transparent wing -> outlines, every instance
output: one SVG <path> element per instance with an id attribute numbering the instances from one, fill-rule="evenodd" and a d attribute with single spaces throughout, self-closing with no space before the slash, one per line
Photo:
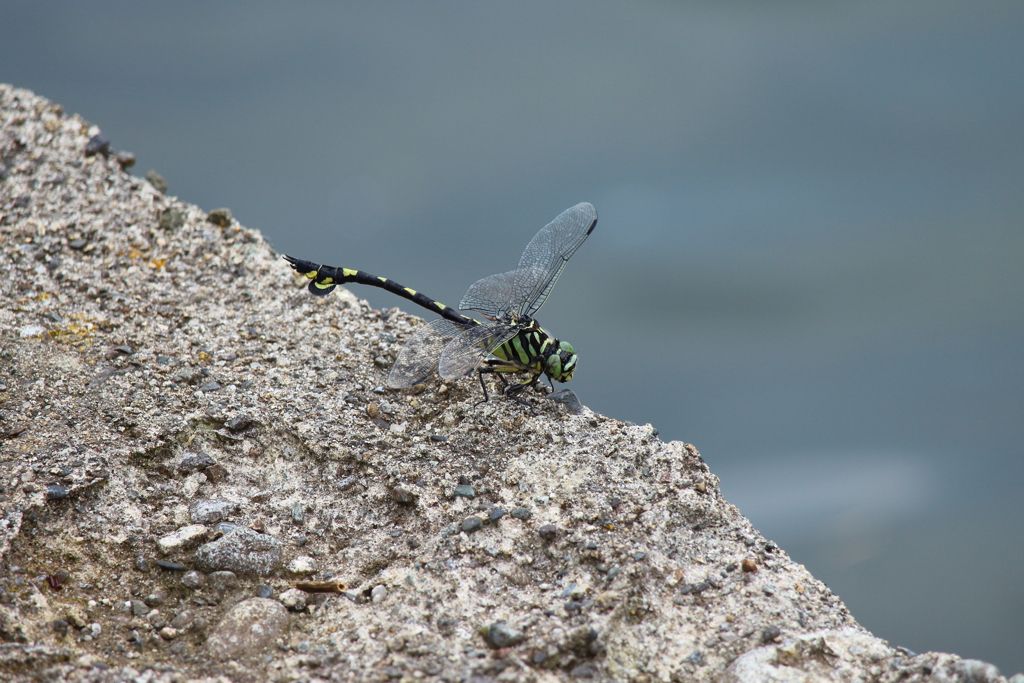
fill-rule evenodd
<path id="1" fill-rule="evenodd" d="M 479 311 L 484 315 L 494 319 L 500 319 L 511 310 L 510 302 L 512 301 L 514 280 L 516 276 L 516 271 L 510 271 L 505 273 L 497 274 L 480 279 L 469 288 L 459 305 L 460 310 L 470 310 Z"/>
<path id="2" fill-rule="evenodd" d="M 475 369 L 499 346 L 516 334 L 520 328 L 514 324 L 479 325 L 467 329 L 446 346 L 441 354 L 438 373 L 445 380 L 459 379 L 469 374 Z"/>
<path id="3" fill-rule="evenodd" d="M 584 202 L 568 209 L 537 233 L 527 246 L 514 273 L 510 308 L 522 315 L 531 316 L 540 309 L 569 259 L 592 232 L 597 223 L 597 211 L 591 204 Z"/>
<path id="4" fill-rule="evenodd" d="M 443 318 L 439 318 L 423 325 L 409 341 L 405 344 L 390 371 L 387 381 L 388 386 L 392 388 L 409 388 L 424 381 L 437 370 L 442 350 L 465 330 L 475 326 L 462 326 Z"/>

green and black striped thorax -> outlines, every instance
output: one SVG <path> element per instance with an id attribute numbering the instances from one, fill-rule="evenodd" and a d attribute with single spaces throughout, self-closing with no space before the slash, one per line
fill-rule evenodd
<path id="1" fill-rule="evenodd" d="M 327 266 L 288 256 L 284 257 L 295 270 L 309 278 L 309 291 L 318 296 L 328 295 L 338 284 L 357 283 L 384 289 L 438 314 L 442 317 L 425 324 L 403 347 L 389 374 L 388 385 L 394 388 L 410 387 L 423 381 L 436 371 L 445 380 L 459 379 L 476 370 L 480 373 L 486 401 L 486 388 L 482 379 L 483 373 L 529 373 L 530 377 L 520 384 L 506 387 L 506 394 L 511 396 L 545 376 L 551 381 L 567 382 L 572 378 L 578 359 L 572 346 L 549 335 L 532 317 L 542 305 L 568 260 L 597 225 L 596 209 L 588 203 L 581 203 L 565 211 L 536 235 L 527 246 L 516 270 L 481 278 L 470 287 L 460 304 L 459 309 L 479 311 L 489 321 L 482 323 L 395 281 L 357 270 Z"/>

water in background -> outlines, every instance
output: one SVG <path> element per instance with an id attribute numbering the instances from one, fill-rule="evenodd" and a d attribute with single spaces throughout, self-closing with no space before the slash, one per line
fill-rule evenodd
<path id="1" fill-rule="evenodd" d="M 551 332 L 574 343 L 582 358 L 572 387 L 589 407 L 614 417 L 655 424 L 665 438 L 694 442 L 719 476 L 730 500 L 841 596 L 861 623 L 892 643 L 918 651 L 937 649 L 992 661 L 1008 674 L 1024 669 L 1024 495 L 1024 348 L 1024 192 L 1024 4 L 1009 2 L 803 3 L 617 3 L 594 1 L 497 6 L 470 2 L 325 4 L 228 3 L 6 3 L 0 33 L 0 79 L 46 95 L 101 126 L 116 148 L 137 153 L 139 174 L 156 167 L 179 197 L 209 209 L 227 205 L 244 225 L 259 229 L 283 252 L 381 273 L 453 304 L 476 278 L 513 268 L 529 237 L 563 209 L 585 199 L 599 207 L 599 228 L 572 261 L 539 318 Z M 360 290 L 377 307 L 398 305 L 387 293 Z"/>

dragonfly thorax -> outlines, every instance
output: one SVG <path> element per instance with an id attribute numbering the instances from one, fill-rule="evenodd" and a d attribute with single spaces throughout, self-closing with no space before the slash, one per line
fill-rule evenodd
<path id="1" fill-rule="evenodd" d="M 527 316 L 519 316 L 514 323 L 521 328 L 514 336 L 493 351 L 494 355 L 501 359 L 510 361 L 519 367 L 497 370 L 501 372 L 516 371 L 531 371 L 538 375 L 542 373 L 554 381 L 567 382 L 572 378 L 577 362 L 577 357 L 571 344 L 556 339 L 550 335 L 534 320 Z"/>

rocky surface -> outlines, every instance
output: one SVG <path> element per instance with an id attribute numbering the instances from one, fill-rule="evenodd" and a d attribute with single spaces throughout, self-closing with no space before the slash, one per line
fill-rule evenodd
<path id="1" fill-rule="evenodd" d="M 95 139 L 98 129 L 27 91 L 0 85 L 0 679 L 13 681 L 364 680 L 869 681 L 1004 681 L 992 666 L 946 654 L 914 654 L 891 647 L 860 627 L 835 595 L 754 528 L 720 493 L 717 481 L 692 444 L 662 441 L 650 425 L 634 425 L 535 398 L 537 416 L 502 400 L 478 405 L 474 380 L 395 393 L 382 387 L 389 364 L 420 321 L 397 310 L 377 311 L 342 288 L 324 300 L 310 297 L 262 236 L 235 223 L 227 210 L 210 214 L 164 193 L 156 173 L 142 180 L 124 171 L 130 157 Z"/>

